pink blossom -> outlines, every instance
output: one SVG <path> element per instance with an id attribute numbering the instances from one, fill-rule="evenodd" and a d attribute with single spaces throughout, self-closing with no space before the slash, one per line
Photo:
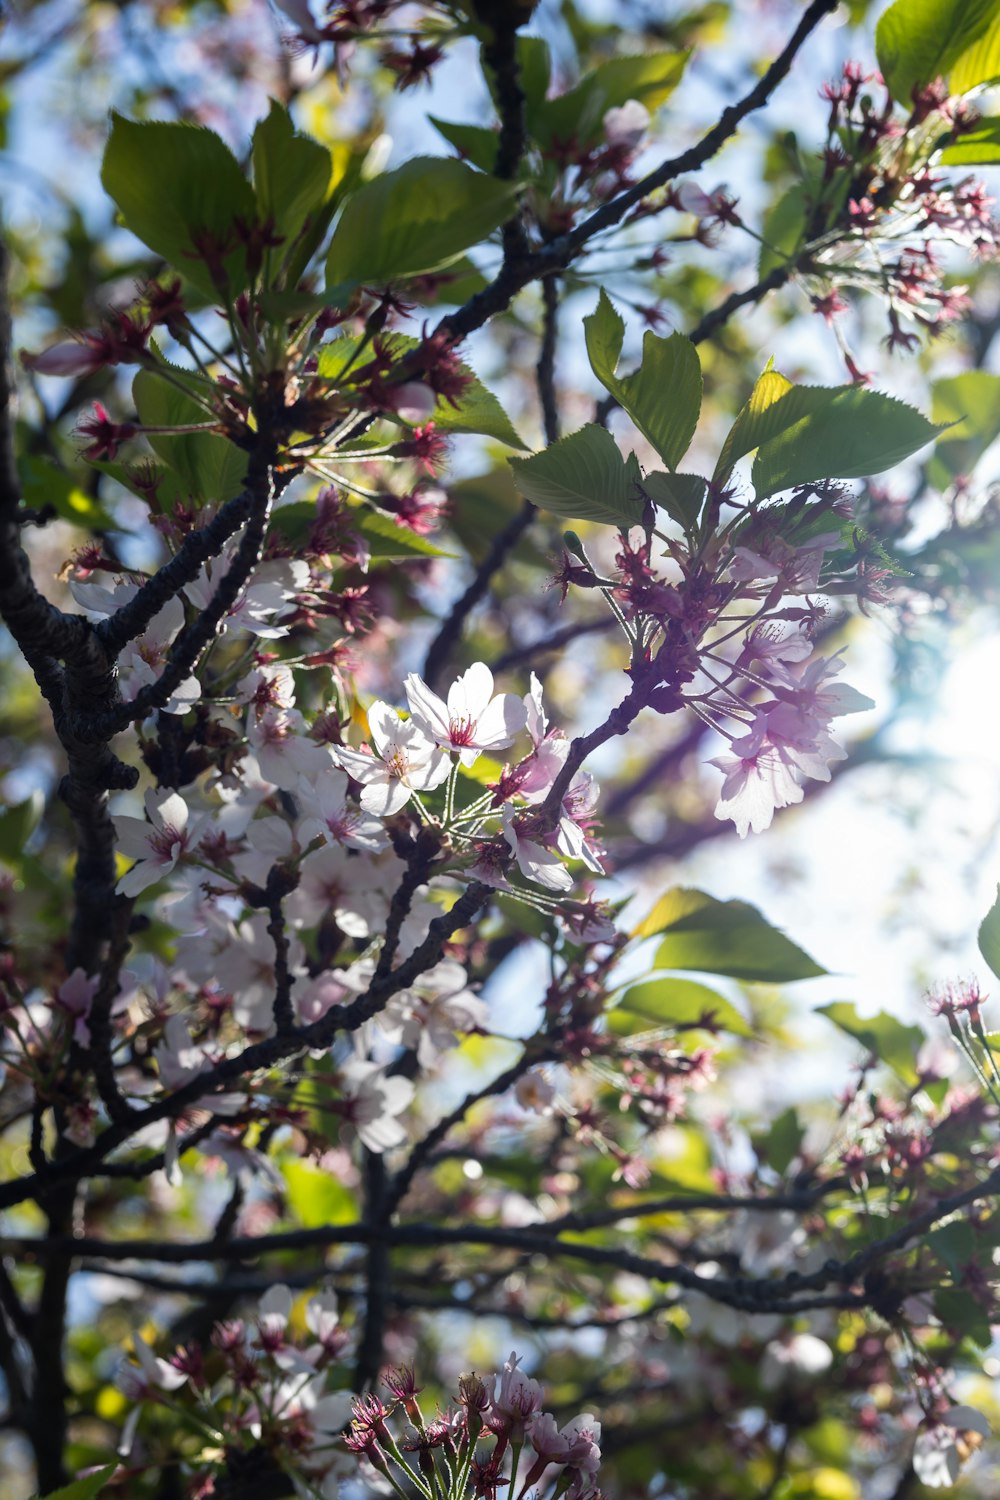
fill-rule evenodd
<path id="1" fill-rule="evenodd" d="M 345 1095 L 345 1114 L 365 1147 L 378 1154 L 404 1143 L 408 1133 L 397 1118 L 409 1105 L 416 1090 L 412 1080 L 399 1076 L 388 1077 L 378 1063 L 356 1058 L 348 1062 L 340 1071 Z"/>
<path id="2" fill-rule="evenodd" d="M 414 721 L 402 721 L 398 713 L 385 704 L 377 701 L 367 712 L 372 741 L 380 759 L 341 746 L 334 752 L 342 767 L 356 780 L 362 783 L 361 804 L 366 811 L 381 816 L 393 815 L 405 806 L 413 792 L 432 789 L 447 779 L 450 769 L 447 757 Z"/>
<path id="3" fill-rule="evenodd" d="M 125 814 L 113 817 L 120 853 L 138 862 L 119 880 L 119 890 L 126 896 L 136 896 L 171 872 L 179 861 L 195 844 L 200 820 L 190 823 L 188 806 L 179 794 L 169 789 L 149 790 L 145 793 L 145 805 L 148 822 Z"/>
<path id="4" fill-rule="evenodd" d="M 62 984 L 57 992 L 57 1000 L 60 1006 L 73 1020 L 73 1038 L 80 1046 L 90 1047 L 90 1038 L 88 1020 L 94 996 L 100 983 L 100 975 L 87 976 L 83 968 L 78 966 Z"/>
<path id="5" fill-rule="evenodd" d="M 601 1425 L 589 1412 L 574 1418 L 559 1429 L 551 1413 L 543 1412 L 536 1415 L 531 1424 L 528 1435 L 535 1452 L 548 1463 L 570 1466 L 590 1474 L 596 1473 L 599 1467 L 601 1455 L 599 1444 Z"/>
<path id="6" fill-rule="evenodd" d="M 427 738 L 444 749 L 458 751 L 461 763 L 467 767 L 472 766 L 482 751 L 504 748 L 510 744 L 517 733 L 525 727 L 527 715 L 524 703 L 517 695 L 508 693 L 493 697 L 493 676 L 486 664 L 479 662 L 474 664 L 450 687 L 446 703 L 428 688 L 418 674 L 411 674 L 406 678 L 405 688 L 413 722 Z"/>
<path id="7" fill-rule="evenodd" d="M 492 1400 L 492 1412 L 494 1417 L 499 1419 L 498 1425 L 508 1432 L 512 1429 L 522 1432 L 533 1416 L 540 1411 L 544 1397 L 539 1383 L 526 1375 L 519 1367 L 519 1357 L 512 1351 L 499 1377 L 499 1390 Z"/>
<path id="8" fill-rule="evenodd" d="M 608 145 L 622 147 L 632 152 L 641 145 L 650 124 L 650 114 L 642 103 L 634 99 L 630 99 L 621 106 L 608 109 L 605 113 L 602 121 L 605 141 Z"/>

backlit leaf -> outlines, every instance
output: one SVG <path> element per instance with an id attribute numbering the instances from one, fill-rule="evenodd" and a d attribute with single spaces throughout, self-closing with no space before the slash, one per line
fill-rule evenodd
<path id="1" fill-rule="evenodd" d="M 207 235 L 223 246 L 233 246 L 223 259 L 231 293 L 241 291 L 246 283 L 246 252 L 235 241 L 237 219 L 250 224 L 258 216 L 254 192 L 224 140 L 207 128 L 180 122 L 134 122 L 114 112 L 101 172 L 102 184 L 119 209 L 127 229 L 215 300 L 219 295 L 205 261 L 199 256 L 195 240 Z"/>
<path id="2" fill-rule="evenodd" d="M 737 900 L 720 901 L 696 889 L 678 887 L 666 893 L 636 930 L 636 936 L 664 935 L 655 957 L 656 968 L 705 971 L 747 981 L 781 983 L 819 976 L 826 972 L 799 947 L 769 923 L 755 907 Z"/>
<path id="3" fill-rule="evenodd" d="M 743 1036 L 751 1036 L 752 1032 L 746 1020 L 732 1003 L 712 989 L 695 981 L 671 978 L 657 978 L 632 987 L 619 1000 L 617 1008 L 641 1017 L 657 1026 L 700 1026 L 710 1030 L 724 1030 Z"/>
<path id="4" fill-rule="evenodd" d="M 483 240 L 513 213 L 517 185 L 496 180 L 455 159 L 419 157 L 362 185 L 348 200 L 335 229 L 327 260 L 327 284 L 333 286 L 352 284 L 377 285 L 436 271 L 457 259 L 467 249 Z"/>
<path id="5" fill-rule="evenodd" d="M 981 955 L 995 976 L 1000 979 L 1000 886 L 998 886 L 997 898 L 981 923 L 978 932 L 978 944 Z"/>
<path id="6" fill-rule="evenodd" d="M 590 424 L 529 458 L 509 460 L 516 485 L 523 495 L 537 505 L 569 520 L 588 520 L 625 529 L 642 522 L 644 503 L 637 491 L 639 472 L 633 455 L 626 461 L 611 434 L 600 425 Z"/>
<path id="7" fill-rule="evenodd" d="M 894 98 L 907 106 L 912 100 L 913 90 L 925 86 L 940 77 L 947 77 L 960 59 L 969 58 L 961 74 L 966 80 L 977 70 L 971 49 L 985 36 L 996 16 L 996 0 L 895 0 L 879 21 L 876 31 L 876 51 L 879 67 Z"/>
<path id="8" fill-rule="evenodd" d="M 818 1008 L 818 1013 L 824 1015 L 842 1031 L 891 1068 L 903 1082 L 912 1087 L 917 1081 L 916 1057 L 926 1038 L 921 1028 L 913 1025 L 906 1025 L 887 1013 L 880 1012 L 871 1017 L 861 1017 L 851 1002 L 835 1002 Z"/>

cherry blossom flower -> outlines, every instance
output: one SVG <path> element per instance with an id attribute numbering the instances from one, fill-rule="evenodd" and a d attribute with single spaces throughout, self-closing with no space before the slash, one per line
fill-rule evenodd
<path id="1" fill-rule="evenodd" d="M 502 811 L 502 832 L 523 875 L 530 881 L 554 892 L 571 890 L 574 882 L 570 872 L 566 869 L 557 853 L 526 835 L 524 823 L 508 804 Z"/>
<path id="2" fill-rule="evenodd" d="M 180 1370 L 173 1364 L 155 1355 L 152 1349 L 137 1332 L 133 1337 L 133 1350 L 138 1365 L 126 1364 L 119 1370 L 116 1383 L 121 1391 L 132 1400 L 142 1400 L 155 1391 L 171 1392 L 179 1389 L 188 1381 L 188 1375 Z"/>
<path id="3" fill-rule="evenodd" d="M 316 837 L 354 849 L 377 853 L 388 847 L 388 837 L 381 821 L 367 813 L 347 798 L 348 779 L 344 772 L 331 767 L 319 775 L 302 778 L 298 788 L 298 800 L 309 809 L 296 826 L 300 845 L 306 846 Z"/>
<path id="4" fill-rule="evenodd" d="M 770 826 L 775 810 L 800 802 L 804 794 L 791 769 L 766 737 L 766 721 L 762 720 L 753 732 L 732 742 L 733 754 L 713 758 L 710 762 L 726 774 L 715 812 L 716 819 L 732 819 L 741 839 L 750 831 L 761 832 Z"/>
<path id="5" fill-rule="evenodd" d="M 651 118 L 649 112 L 642 103 L 634 99 L 630 99 L 621 106 L 608 109 L 603 116 L 602 122 L 605 141 L 608 145 L 623 147 L 630 151 L 637 149 L 641 144 L 647 132 Z"/>
<path id="6" fill-rule="evenodd" d="M 528 1435 L 533 1448 L 543 1464 L 559 1464 L 572 1467 L 589 1474 L 597 1473 L 600 1465 L 601 1453 L 599 1445 L 602 1424 L 588 1412 L 572 1419 L 561 1428 L 557 1428 L 555 1419 L 550 1413 L 540 1412 L 532 1420 Z M 526 1480 L 527 1485 L 537 1482 L 543 1469 L 534 1465 Z"/>
<path id="7" fill-rule="evenodd" d="M 185 624 L 184 608 L 180 599 L 174 596 L 157 612 L 142 634 L 125 645 L 119 657 L 119 681 L 123 699 L 130 703 L 141 688 L 157 682 L 167 661 L 168 649 Z M 76 600 L 92 618 L 107 617 L 135 598 L 139 591 L 137 585 L 120 579 L 112 590 L 99 584 L 71 579 L 70 590 Z M 164 712 L 183 714 L 201 698 L 201 686 L 196 676 L 190 675 L 177 686 L 164 707 Z"/>
<path id="8" fill-rule="evenodd" d="M 320 776 L 331 764 L 330 751 L 306 737 L 304 720 L 297 710 L 267 707 L 258 715 L 251 715 L 247 730 L 247 738 L 255 753 L 261 775 L 283 791 L 294 791 L 303 777 Z"/>
<path id="9" fill-rule="evenodd" d="M 100 983 L 100 975 L 87 976 L 84 969 L 78 966 L 61 985 L 56 994 L 57 1003 L 73 1020 L 73 1037 L 77 1044 L 84 1047 L 90 1047 L 90 1034 L 87 1022 L 94 997 Z"/>
<path id="10" fill-rule="evenodd" d="M 784 1340 L 771 1341 L 766 1347 L 759 1365 L 759 1378 L 764 1389 L 773 1390 L 783 1386 L 793 1386 L 815 1380 L 825 1373 L 832 1365 L 833 1355 L 829 1345 L 812 1334 L 798 1332 Z"/>
<path id="11" fill-rule="evenodd" d="M 250 582 L 245 586 L 224 618 L 221 633 L 226 634 L 238 629 L 245 629 L 261 637 L 278 638 L 286 634 L 287 627 L 281 624 L 281 618 L 295 609 L 294 597 L 308 586 L 310 575 L 309 565 L 302 559 L 270 559 L 258 565 Z M 227 573 L 235 557 L 238 545 L 236 540 L 216 558 L 204 565 L 197 579 L 185 586 L 184 593 L 200 612 L 210 605 L 220 581 Z"/>
<path id="12" fill-rule="evenodd" d="M 144 799 L 148 822 L 125 814 L 113 816 L 119 850 L 126 856 L 138 862 L 120 879 L 118 888 L 126 896 L 136 896 L 171 872 L 179 860 L 196 844 L 201 820 L 190 821 L 188 805 L 178 793 L 169 789 L 148 789 Z"/>
<path id="13" fill-rule="evenodd" d="M 296 926 L 312 927 L 329 914 L 345 934 L 356 938 L 365 938 L 383 922 L 387 912 L 385 871 L 367 856 L 351 855 L 343 847 L 327 845 L 306 856 L 299 867 L 299 883 L 285 903 L 286 916 Z"/>
<path id="14" fill-rule="evenodd" d="M 945 1488 L 954 1484 L 964 1463 L 982 1440 L 990 1435 L 990 1427 L 985 1415 L 968 1405 L 957 1405 L 934 1419 L 931 1425 L 925 1426 L 917 1436 L 912 1459 L 913 1468 L 920 1483 L 930 1488 Z"/>
<path id="15" fill-rule="evenodd" d="M 448 758 L 421 730 L 414 721 L 403 721 L 395 710 L 381 702 L 375 702 L 367 713 L 372 742 L 380 758 L 342 747 L 336 749 L 336 758 L 350 776 L 362 783 L 361 804 L 366 811 L 382 817 L 397 813 L 406 805 L 414 791 L 430 790 L 444 782 L 450 773 Z"/>
<path id="16" fill-rule="evenodd" d="M 444 959 L 423 975 L 408 989 L 393 997 L 379 1017 L 380 1028 L 394 1043 L 416 1049 L 418 1062 L 423 1069 L 431 1068 L 441 1053 L 457 1046 L 457 1033 L 467 1034 L 485 1029 L 489 1013 L 486 1003 L 468 989 L 466 970 L 454 960 Z"/>
<path id="17" fill-rule="evenodd" d="M 499 1377 L 499 1389 L 491 1402 L 492 1425 L 495 1420 L 498 1429 L 510 1433 L 522 1434 L 534 1415 L 540 1411 L 544 1397 L 542 1390 L 537 1381 L 527 1376 L 519 1367 L 520 1357 L 512 1351 Z"/>
<path id="18" fill-rule="evenodd" d="M 450 687 L 446 703 L 433 692 L 416 673 L 412 673 L 406 678 L 405 689 L 413 722 L 426 737 L 444 749 L 457 750 L 462 766 L 471 767 L 482 751 L 501 749 L 511 744 L 515 735 L 526 726 L 527 714 L 523 701 L 515 694 L 506 693 L 493 697 L 493 675 L 485 663 L 475 663 Z"/>
<path id="19" fill-rule="evenodd" d="M 400 1076 L 389 1077 L 377 1063 L 355 1057 L 341 1068 L 341 1079 L 345 1094 L 345 1114 L 366 1149 L 378 1154 L 402 1144 L 407 1140 L 407 1132 L 397 1118 L 409 1105 L 415 1093 L 415 1085 L 411 1080 Z"/>

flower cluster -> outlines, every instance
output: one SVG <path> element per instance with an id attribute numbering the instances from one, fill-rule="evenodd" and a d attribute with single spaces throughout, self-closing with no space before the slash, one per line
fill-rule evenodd
<path id="1" fill-rule="evenodd" d="M 175 1430 L 189 1429 L 199 1440 L 184 1449 L 182 1463 L 200 1500 L 210 1500 L 218 1477 L 241 1473 L 241 1455 L 252 1455 L 255 1466 L 287 1475 L 301 1494 L 337 1497 L 339 1476 L 346 1470 L 345 1455 L 337 1444 L 351 1411 L 351 1393 L 341 1387 L 343 1364 L 352 1339 L 340 1322 L 335 1294 L 323 1291 L 298 1309 L 288 1288 L 277 1284 L 261 1297 L 253 1320 L 232 1319 L 214 1325 L 209 1347 L 191 1344 L 178 1348 L 168 1360 L 157 1356 L 138 1332 L 132 1337 L 135 1361 L 122 1365 L 116 1383 L 131 1405 L 117 1450 L 134 1471 L 156 1466 L 165 1441 L 163 1457 L 176 1456 Z M 155 1421 L 158 1411 L 167 1417 L 167 1424 Z"/>
<path id="2" fill-rule="evenodd" d="M 502 1490 L 519 1500 L 529 1493 L 567 1496 L 569 1500 L 601 1500 L 598 1482 L 601 1424 L 587 1412 L 560 1426 L 552 1414 L 543 1410 L 544 1395 L 541 1386 L 522 1371 L 518 1355 L 512 1352 L 498 1378 L 483 1379 L 475 1374 L 460 1377 L 456 1404 L 428 1420 L 421 1411 L 412 1370 L 390 1370 L 382 1379 L 393 1400 L 388 1404 L 375 1394 L 357 1399 L 346 1445 L 370 1476 L 381 1475 L 400 1495 L 414 1491 L 428 1500 L 440 1495 L 449 1500 L 496 1500 Z M 406 1418 L 401 1430 L 392 1418 Z"/>

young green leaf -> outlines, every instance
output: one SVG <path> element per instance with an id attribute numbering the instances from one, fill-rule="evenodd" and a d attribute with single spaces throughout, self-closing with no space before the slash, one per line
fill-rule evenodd
<path id="1" fill-rule="evenodd" d="M 658 978 L 633 986 L 619 1000 L 618 1009 L 639 1016 L 658 1026 L 698 1026 L 710 1030 L 723 1030 L 746 1037 L 752 1036 L 752 1031 L 746 1020 L 733 1004 L 708 986 L 689 980 L 670 978 Z"/>
<path id="2" fill-rule="evenodd" d="M 238 239 L 238 221 L 247 226 L 257 221 L 256 198 L 234 155 L 219 136 L 205 127 L 173 122 L 133 122 L 115 112 L 102 166 L 101 182 L 119 209 L 125 226 L 147 246 L 170 263 L 213 300 L 219 296 L 210 268 L 200 250 L 214 246 L 231 295 L 239 292 L 246 285 L 246 254 Z"/>
<path id="3" fill-rule="evenodd" d="M 787 937 L 771 925 L 755 907 L 737 900 L 720 901 L 696 889 L 677 887 L 666 893 L 636 930 L 636 936 L 664 935 L 654 960 L 658 969 L 681 969 L 715 973 L 746 981 L 781 983 L 820 976 L 827 972 Z"/>
<path id="4" fill-rule="evenodd" d="M 654 471 L 643 475 L 641 482 L 641 490 L 657 508 L 662 510 L 687 532 L 692 532 L 697 523 L 707 488 L 707 481 L 700 475 L 681 473 L 668 474 L 660 471 Z"/>
<path id="5" fill-rule="evenodd" d="M 792 382 L 772 368 L 773 360 L 757 380 L 749 398 L 741 410 L 723 445 L 713 477 L 714 482 L 721 485 L 726 483 L 737 461 L 798 419 L 793 408 L 780 405 L 794 387 Z"/>
<path id="6" fill-rule="evenodd" d="M 861 1017 L 851 1002 L 836 1002 L 817 1008 L 817 1013 L 824 1015 L 843 1032 L 891 1068 L 904 1083 L 911 1087 L 919 1080 L 915 1061 L 926 1036 L 919 1026 L 906 1025 L 887 1013 L 882 1011 L 871 1017 Z"/>
<path id="7" fill-rule="evenodd" d="M 591 367 L 598 380 L 610 391 L 617 385 L 616 372 L 624 340 L 625 326 L 624 321 L 605 291 L 601 287 L 597 307 L 594 312 L 583 319 L 586 347 Z"/>
<path id="8" fill-rule="evenodd" d="M 633 454 L 625 459 L 610 433 L 598 424 L 590 424 L 529 458 L 509 460 L 516 484 L 523 495 L 538 506 L 570 520 L 588 520 L 625 529 L 642 522 L 644 503 L 638 492 L 639 470 Z"/>
<path id="9" fill-rule="evenodd" d="M 936 488 L 945 489 L 958 475 L 969 475 L 986 450 L 1000 435 L 1000 376 L 983 370 L 971 370 L 935 381 L 932 386 L 932 419 L 939 424 L 954 424 L 938 441 L 928 466 L 928 479 Z"/>
<path id="10" fill-rule="evenodd" d="M 483 173 L 491 173 L 495 164 L 499 138 L 497 131 L 486 127 L 459 122 L 448 122 L 433 116 L 428 116 L 430 122 L 444 139 L 458 151 L 461 157 Z"/>
<path id="11" fill-rule="evenodd" d="M 962 54 L 950 71 L 950 89 L 953 94 L 962 95 L 982 85 L 995 84 L 1000 78 L 1000 13 L 994 3 L 993 18 L 985 31 Z"/>
<path id="12" fill-rule="evenodd" d="M 663 52 L 646 54 L 640 53 L 613 58 L 597 67 L 566 93 L 540 102 L 529 114 L 529 129 L 542 146 L 549 146 L 557 139 L 564 141 L 573 140 L 582 148 L 595 145 L 602 139 L 603 118 L 608 109 L 636 100 L 652 113 L 666 100 L 680 82 L 689 56 L 689 52 Z"/>
<path id="13" fill-rule="evenodd" d="M 751 477 L 759 499 L 817 479 L 863 477 L 889 469 L 933 440 L 944 429 L 929 421 L 919 411 L 887 395 L 852 385 L 837 388 L 795 387 L 778 401 L 774 419 L 792 418 L 778 434 L 759 446 Z"/>
<path id="14" fill-rule="evenodd" d="M 223 502 L 239 494 L 245 483 L 248 454 L 221 434 L 207 432 L 176 433 L 150 433 L 147 439 L 155 452 L 179 480 L 185 497 L 205 502 Z M 191 395 L 153 371 L 144 369 L 138 372 L 133 382 L 133 399 L 142 424 L 153 427 L 200 424 L 212 419 L 192 393 L 198 389 L 197 379 L 188 372 L 172 369 L 173 378 L 190 387 Z"/>
<path id="15" fill-rule="evenodd" d="M 940 159 L 942 165 L 959 166 L 996 165 L 1000 160 L 1000 116 L 983 117 L 974 127 L 962 133 L 959 139 L 942 151 Z"/>
<path id="16" fill-rule="evenodd" d="M 325 202 L 330 190 L 333 168 L 330 152 L 318 142 L 296 131 L 287 110 L 275 100 L 271 100 L 269 115 L 255 127 L 252 145 L 252 160 L 255 191 L 261 214 L 273 221 L 278 233 L 283 238 L 282 255 L 291 246 L 306 224 Z"/>
<path id="17" fill-rule="evenodd" d="M 680 333 L 661 338 L 649 330 L 644 336 L 642 365 L 634 374 L 619 379 L 615 374 L 624 336 L 624 323 L 602 289 L 595 312 L 584 320 L 587 351 L 593 371 L 670 468 L 675 469 L 689 446 L 700 414 L 702 394 L 702 371 L 695 346 Z"/>
<path id="18" fill-rule="evenodd" d="M 784 1173 L 799 1152 L 805 1133 L 795 1106 L 789 1106 L 774 1119 L 759 1148 L 765 1157 L 767 1165 L 780 1174 Z"/>
<path id="19" fill-rule="evenodd" d="M 913 91 L 929 84 L 940 77 L 947 77 L 956 64 L 984 37 L 996 15 L 996 0 L 895 0 L 879 21 L 876 31 L 876 51 L 879 67 L 894 98 L 906 106 L 912 102 Z M 973 87 L 967 77 L 976 70 L 971 61 L 962 74 L 964 87 Z"/>
<path id="20" fill-rule="evenodd" d="M 980 952 L 993 974 L 1000 980 L 1000 885 L 998 885 L 997 899 L 981 923 L 978 932 L 978 944 Z"/>
<path id="21" fill-rule="evenodd" d="M 74 1480 L 57 1490 L 46 1495 L 42 1500 L 95 1500 L 98 1495 L 108 1482 L 118 1466 L 112 1463 Z"/>
<path id="22" fill-rule="evenodd" d="M 762 242 L 758 262 L 758 277 L 763 278 L 777 267 L 785 264 L 801 246 L 808 217 L 807 189 L 803 183 L 796 183 L 779 195 L 766 212 L 761 229 Z"/>
<path id="23" fill-rule="evenodd" d="M 465 250 L 481 241 L 513 214 L 518 185 L 493 179 L 455 159 L 419 157 L 362 185 L 346 202 L 332 239 L 327 260 L 327 286 L 354 284 L 377 285 L 433 272 L 455 261 Z"/>

